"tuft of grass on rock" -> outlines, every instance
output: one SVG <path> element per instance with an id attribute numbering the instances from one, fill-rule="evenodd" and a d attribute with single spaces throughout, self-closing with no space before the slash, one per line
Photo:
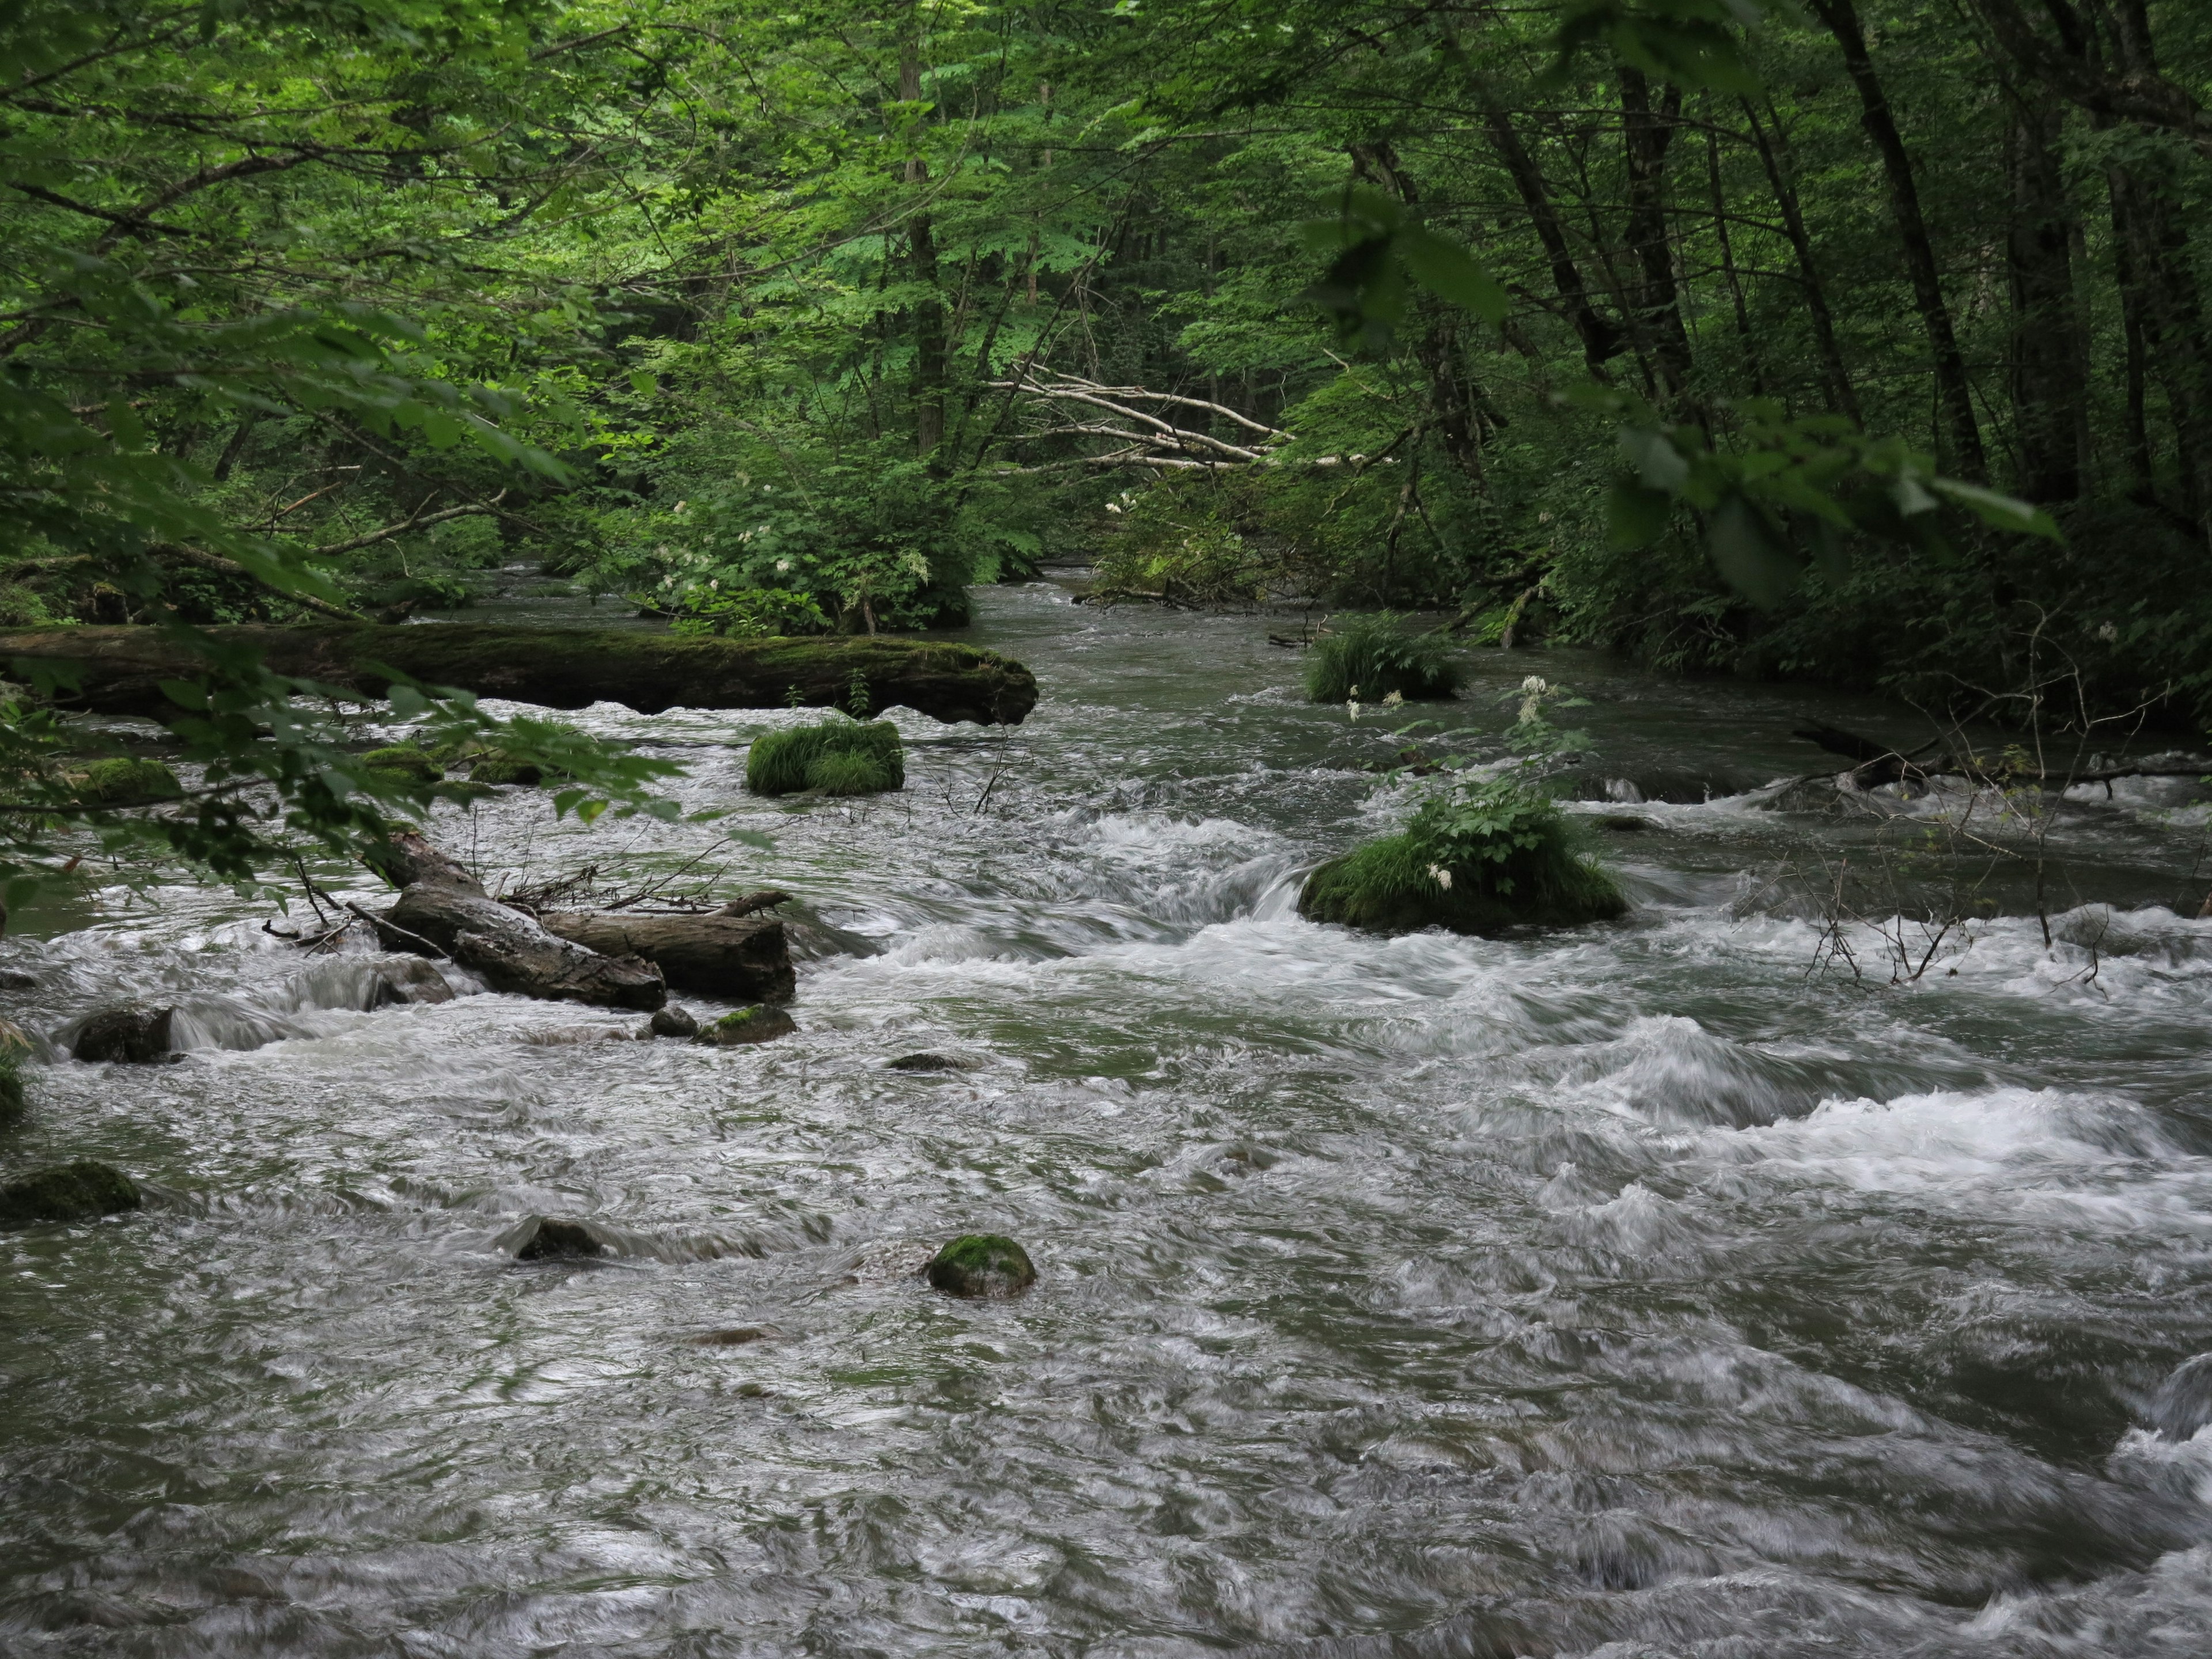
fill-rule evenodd
<path id="1" fill-rule="evenodd" d="M 1394 933 L 1437 926 L 1466 934 L 1492 935 L 1519 926 L 1570 927 L 1621 916 L 1628 907 L 1613 879 L 1583 854 L 1577 829 L 1549 799 L 1507 782 L 1494 782 L 1463 796 L 1434 798 L 1416 812 L 1405 831 L 1368 842 L 1314 871 L 1301 889 L 1297 909 L 1307 919 Z"/>
<path id="2" fill-rule="evenodd" d="M 1312 645 L 1307 669 L 1307 692 L 1311 702 L 1334 704 L 1356 699 L 1364 703 L 1379 703 L 1394 692 L 1407 701 L 1443 701 L 1452 697 L 1462 677 L 1444 640 L 1437 635 L 1407 635 L 1395 614 L 1386 612 L 1352 618 Z"/>
<path id="3" fill-rule="evenodd" d="M 775 797 L 812 788 L 831 795 L 847 796 L 889 792 L 902 788 L 904 780 L 902 747 L 896 727 L 888 721 L 863 722 L 839 717 L 811 725 L 765 733 L 752 743 L 747 759 L 746 786 L 754 793 Z"/>
<path id="4" fill-rule="evenodd" d="M 143 757 L 118 757 L 94 762 L 86 769 L 81 793 L 85 800 L 113 806 L 137 805 L 178 799 L 184 791 L 173 771 L 161 761 Z"/>

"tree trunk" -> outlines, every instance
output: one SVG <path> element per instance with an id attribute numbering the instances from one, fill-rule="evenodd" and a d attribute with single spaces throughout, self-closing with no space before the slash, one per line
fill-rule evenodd
<path id="1" fill-rule="evenodd" d="M 1743 286 L 1735 264 L 1721 168 L 1718 137 L 1717 129 L 1709 125 L 1707 135 L 1708 174 L 1715 231 L 1725 283 L 1731 299 L 1733 314 L 1748 380 L 1755 396 L 1766 396 L 1759 356 L 1752 328 Z"/>
<path id="2" fill-rule="evenodd" d="M 1025 667 L 994 653 L 954 644 L 843 636 L 755 640 L 683 636 L 644 629 L 531 629 L 489 624 L 228 626 L 204 630 L 219 644 L 251 647 L 271 671 L 366 697 L 382 697 L 398 673 L 426 684 L 566 710 L 611 701 L 649 714 L 673 707 L 738 708 L 847 706 L 854 675 L 865 679 L 872 709 L 903 705 L 939 720 L 1018 725 L 1036 702 L 1036 682 Z M 81 665 L 77 690 L 57 696 L 61 706 L 100 713 L 168 718 L 182 711 L 161 689 L 162 680 L 191 680 L 208 673 L 209 662 L 166 631 L 149 627 L 70 627 L 0 631 L 0 659 Z"/>
<path id="3" fill-rule="evenodd" d="M 1589 297 L 1589 289 L 1574 259 L 1549 191 L 1504 109 L 1486 90 L 1482 93 L 1486 130 L 1524 204 L 1547 258 L 1554 285 L 1569 321 L 1582 342 L 1587 365 L 1592 374 L 1603 377 L 1605 364 L 1622 351 L 1626 342 L 1620 327 L 1597 312 Z"/>
<path id="4" fill-rule="evenodd" d="M 1867 48 L 1863 27 L 1851 0 L 1813 0 L 1814 6 L 1837 40 L 1862 104 L 1862 123 L 1881 160 L 1915 299 L 1930 347 L 1947 465 L 1961 477 L 1976 482 L 1986 481 L 1987 464 L 1972 405 L 1971 388 L 1942 289 L 1939 270 L 1923 214 L 1909 156 Z"/>
<path id="5" fill-rule="evenodd" d="M 2007 245 L 2012 320 L 2008 374 L 2020 453 L 2016 491 L 2027 500 L 2044 504 L 2072 501 L 2080 495 L 2086 447 L 2086 373 L 2071 264 L 2071 215 L 2056 147 L 2063 118 L 2060 104 L 2039 92 L 2016 88 L 2008 100 L 2008 168 L 2010 178 L 2011 213 Z"/>
<path id="6" fill-rule="evenodd" d="M 1688 392 L 1692 353 L 1680 309 L 1666 219 L 1664 194 L 1666 160 L 1681 108 L 1680 88 L 1667 82 L 1656 111 L 1651 103 L 1650 82 L 1641 70 L 1624 65 L 1619 70 L 1627 171 L 1626 240 L 1643 272 L 1635 307 L 1636 319 L 1652 353 L 1662 404 L 1680 401 Z"/>
<path id="7" fill-rule="evenodd" d="M 765 916 L 688 915 L 633 915 L 622 913 L 555 913 L 538 917 L 545 931 L 605 956 L 634 956 L 658 967 L 671 988 L 740 1004 L 782 1001 L 793 995 L 796 982 L 781 921 Z"/>
<path id="8" fill-rule="evenodd" d="M 1802 211 L 1784 131 L 1778 117 L 1770 136 L 1747 99 L 1742 102 L 1752 136 L 1774 194 L 1798 266 L 1800 280 L 1832 407 L 1857 424 L 1863 424 L 1862 412 L 1834 332 L 1832 318 Z"/>
<path id="9" fill-rule="evenodd" d="M 924 293 L 914 311 L 915 424 L 916 453 L 922 460 L 935 463 L 945 436 L 946 343 L 944 309 L 938 294 L 939 273 L 931 215 L 918 207 L 908 218 L 912 277 Z M 901 100 L 911 104 L 921 101 L 919 41 L 910 39 L 902 47 L 899 71 Z M 917 156 L 905 163 L 904 181 L 919 194 L 929 178 L 927 165 Z"/>

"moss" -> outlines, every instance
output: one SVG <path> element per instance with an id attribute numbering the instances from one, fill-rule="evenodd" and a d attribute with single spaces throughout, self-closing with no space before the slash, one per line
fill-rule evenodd
<path id="1" fill-rule="evenodd" d="M 754 741 L 748 754 L 746 783 L 751 793 L 775 797 L 813 788 L 832 795 L 854 795 L 899 790 L 904 782 L 902 747 L 896 727 L 887 721 L 864 722 L 840 718 L 764 734 Z"/>
<path id="2" fill-rule="evenodd" d="M 22 1225 L 42 1222 L 72 1222 L 139 1208 L 143 1200 L 136 1183 L 112 1166 L 88 1160 L 42 1169 L 0 1188 L 0 1225 Z"/>
<path id="3" fill-rule="evenodd" d="M 413 781 L 429 783 L 441 781 L 444 775 L 443 770 L 430 755 L 420 748 L 404 744 L 380 747 L 366 752 L 358 758 L 364 767 L 374 771 L 400 774 Z"/>
<path id="4" fill-rule="evenodd" d="M 142 757 L 118 757 L 95 762 L 86 769 L 81 793 L 85 800 L 109 805 L 132 805 L 174 799 L 183 794 L 182 786 L 172 769 L 161 761 Z"/>
<path id="5" fill-rule="evenodd" d="M 957 1237 L 945 1245 L 923 1271 L 931 1286 L 946 1294 L 962 1298 L 1007 1297 L 1021 1294 L 1036 1282 L 1036 1272 L 1023 1248 L 1012 1239 L 999 1235 L 969 1235 Z"/>
<path id="6" fill-rule="evenodd" d="M 544 781 L 544 769 L 533 763 L 514 760 L 501 755 L 491 755 L 475 761 L 470 774 L 470 781 L 479 785 L 535 787 Z"/>
<path id="7" fill-rule="evenodd" d="M 736 1010 L 700 1029 L 693 1041 L 712 1046 L 738 1046 L 767 1042 L 793 1032 L 798 1029 L 791 1016 L 781 1010 L 763 1005 Z"/>
<path id="8" fill-rule="evenodd" d="M 1300 890 L 1298 913 L 1310 920 L 1393 933 L 1438 926 L 1465 934 L 1493 935 L 1518 926 L 1569 927 L 1620 917 L 1628 907 L 1612 878 L 1582 854 L 1572 825 L 1547 805 L 1526 813 L 1516 826 L 1520 834 L 1501 848 L 1446 853 L 1419 814 L 1406 832 L 1368 842 L 1314 871 Z M 1449 873 L 1449 886 L 1439 881 L 1431 868 Z"/>
<path id="9" fill-rule="evenodd" d="M 1437 635 L 1406 635 L 1396 617 L 1388 612 L 1355 618 L 1315 642 L 1308 666 L 1307 690 L 1310 700 L 1318 702 L 1343 702 L 1354 698 L 1364 703 L 1379 703 L 1394 692 L 1409 701 L 1449 699 L 1455 691 L 1461 675 L 1444 640 Z"/>

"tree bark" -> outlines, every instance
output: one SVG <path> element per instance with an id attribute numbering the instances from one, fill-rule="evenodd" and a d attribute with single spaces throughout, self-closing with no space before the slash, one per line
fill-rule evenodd
<path id="1" fill-rule="evenodd" d="M 1626 240 L 1643 272 L 1634 313 L 1654 359 L 1661 403 L 1679 402 L 1689 390 L 1692 353 L 1681 313 L 1666 219 L 1664 192 L 1667 157 L 1680 115 L 1682 94 L 1679 86 L 1668 82 L 1655 109 L 1649 81 L 1641 70 L 1625 65 L 1619 69 L 1627 173 Z"/>
<path id="2" fill-rule="evenodd" d="M 1546 252 L 1558 295 L 1583 345 L 1586 363 L 1592 374 L 1603 377 L 1605 365 L 1625 349 L 1626 342 L 1621 328 L 1595 309 L 1586 283 L 1571 253 L 1559 216 L 1542 176 L 1522 142 L 1508 112 L 1486 90 L 1482 94 L 1486 128 L 1522 199 Z"/>
<path id="3" fill-rule="evenodd" d="M 2014 88 L 2008 100 L 2008 164 L 2012 205 L 2007 246 L 2012 319 L 2008 374 L 2020 454 L 2016 491 L 2027 500 L 2040 503 L 2068 502 L 2080 495 L 2087 438 L 2086 368 L 2071 261 L 2071 216 L 2057 149 L 2063 107 L 2036 89 Z"/>
<path id="4" fill-rule="evenodd" d="M 1922 210 L 1908 154 L 1867 48 L 1863 26 L 1851 0 L 1812 0 L 1815 9 L 1837 40 L 1862 105 L 1862 123 L 1881 160 L 1917 306 L 1929 343 L 1948 466 L 1961 477 L 1976 482 L 1986 481 L 1988 466 L 1972 405 L 1971 388 L 1941 285 L 1940 273 Z"/>
<path id="5" fill-rule="evenodd" d="M 611 701 L 648 714 L 677 706 L 717 708 L 846 706 L 855 674 L 865 678 L 872 709 L 903 705 L 945 723 L 1018 724 L 1036 702 L 1035 678 L 1018 663 L 963 645 L 851 636 L 750 640 L 683 636 L 642 629 L 528 629 L 489 624 L 228 626 L 204 630 L 219 644 L 252 647 L 271 671 L 372 699 L 384 696 L 398 674 L 427 684 L 566 710 Z M 57 696 L 62 707 L 164 719 L 182 712 L 161 689 L 162 680 L 191 680 L 208 672 L 209 662 L 166 630 L 149 627 L 71 627 L 0 631 L 0 659 L 81 666 L 78 690 Z"/>
<path id="6" fill-rule="evenodd" d="M 1857 424 L 1863 424 L 1862 412 L 1834 332 L 1832 317 L 1802 214 L 1784 131 L 1778 118 L 1770 136 L 1748 100 L 1742 100 L 1750 131 L 1776 199 L 1798 266 L 1800 280 L 1832 407 Z"/>

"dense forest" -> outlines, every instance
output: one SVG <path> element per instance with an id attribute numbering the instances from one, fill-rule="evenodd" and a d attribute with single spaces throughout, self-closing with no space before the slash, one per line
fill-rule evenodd
<path id="1" fill-rule="evenodd" d="M 1708 0 L 1512 7 L 1243 0 L 738 7 L 410 0 L 216 0 L 165 7 L 36 0 L 4 23 L 4 621 L 14 625 L 398 617 L 467 605 L 497 567 L 530 564 L 690 632 L 758 636 L 957 625 L 969 586 L 1093 557 L 1108 590 L 1190 604 L 1440 609 L 1472 641 L 1600 643 L 1662 667 L 1875 684 L 1939 703 L 2021 683 L 2026 640 L 2080 666 L 2100 697 L 2193 721 L 2212 697 L 2212 616 L 2200 578 L 2212 532 L 2212 326 L 2204 302 L 2212 19 L 2155 0 L 1817 0 L 1804 10 Z"/>

